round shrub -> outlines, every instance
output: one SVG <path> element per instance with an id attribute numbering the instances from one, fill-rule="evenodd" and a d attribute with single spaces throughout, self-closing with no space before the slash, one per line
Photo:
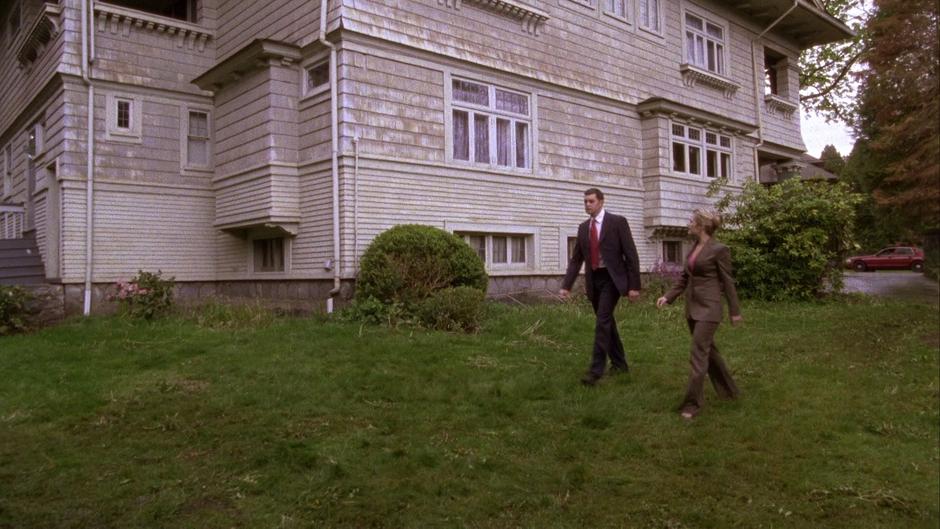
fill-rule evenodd
<path id="1" fill-rule="evenodd" d="M 432 295 L 436 291 L 451 287 L 465 286 L 485 293 L 488 280 L 481 258 L 461 239 L 457 236 L 437 228 L 419 225 L 399 225 L 384 232 L 375 238 L 362 256 L 356 298 L 362 300 L 373 298 L 385 304 L 400 304 L 409 309 Z"/>
<path id="2" fill-rule="evenodd" d="M 478 329 L 483 318 L 485 293 L 478 289 L 466 286 L 458 286 L 437 291 L 419 304 L 416 311 L 419 321 L 428 328 L 439 330 L 472 332 Z"/>

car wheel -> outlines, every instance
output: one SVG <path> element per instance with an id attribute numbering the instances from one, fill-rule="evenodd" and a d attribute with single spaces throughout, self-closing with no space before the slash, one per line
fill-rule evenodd
<path id="1" fill-rule="evenodd" d="M 911 266 L 911 270 L 915 272 L 922 272 L 923 270 L 923 263 L 921 262 L 914 262 Z"/>
<path id="2" fill-rule="evenodd" d="M 855 262 L 853 266 L 856 271 L 862 272 L 866 271 L 866 266 L 864 262 L 858 261 L 859 262 Z"/>

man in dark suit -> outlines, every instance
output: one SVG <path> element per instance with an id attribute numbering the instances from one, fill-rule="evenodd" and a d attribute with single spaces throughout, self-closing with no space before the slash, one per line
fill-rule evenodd
<path id="1" fill-rule="evenodd" d="M 579 226 L 577 241 L 559 294 L 564 300 L 570 296 L 570 290 L 584 263 L 586 294 L 592 303 L 596 316 L 594 344 L 592 360 L 589 370 L 581 380 L 584 384 L 593 386 L 604 375 L 608 356 L 611 361 L 611 374 L 627 372 L 629 368 L 614 318 L 614 311 L 621 296 L 627 296 L 630 301 L 634 301 L 639 297 L 640 285 L 639 262 L 637 252 L 627 220 L 621 216 L 604 211 L 604 194 L 599 189 L 591 188 L 584 192 L 585 211 L 591 217 Z"/>

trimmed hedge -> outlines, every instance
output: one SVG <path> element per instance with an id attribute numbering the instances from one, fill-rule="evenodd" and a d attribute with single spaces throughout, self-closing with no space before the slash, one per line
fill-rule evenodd
<path id="1" fill-rule="evenodd" d="M 480 257 L 459 237 L 434 227 L 419 225 L 399 225 L 384 232 L 374 239 L 363 255 L 357 285 L 356 299 L 361 300 L 373 298 L 384 304 L 401 304 L 409 311 L 437 291 L 446 288 L 464 286 L 486 292 L 488 278 Z"/>

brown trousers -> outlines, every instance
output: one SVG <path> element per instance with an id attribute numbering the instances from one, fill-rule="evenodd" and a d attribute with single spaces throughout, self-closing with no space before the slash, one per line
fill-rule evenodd
<path id="1" fill-rule="evenodd" d="M 730 374 L 726 365 L 714 343 L 714 336 L 719 326 L 718 322 L 699 321 L 688 319 L 687 321 L 692 337 L 690 364 L 691 370 L 687 386 L 687 391 L 680 410 L 697 414 L 704 404 L 703 390 L 704 378 L 708 375 L 719 397 L 732 400 L 738 396 L 739 391 Z"/>

